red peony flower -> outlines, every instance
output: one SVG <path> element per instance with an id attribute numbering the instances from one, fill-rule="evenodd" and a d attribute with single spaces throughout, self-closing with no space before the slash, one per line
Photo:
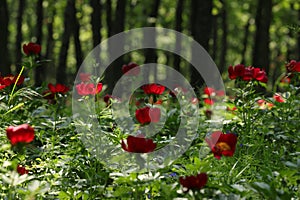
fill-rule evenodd
<path id="1" fill-rule="evenodd" d="M 264 104 L 265 104 L 266 101 L 262 99 L 258 99 L 260 100 L 257 100 L 257 104 L 260 106 Z"/>
<path id="2" fill-rule="evenodd" d="M 261 82 L 266 83 L 267 83 L 268 79 L 267 75 L 265 71 L 260 69 L 261 68 L 254 68 L 253 71 L 253 78 Z"/>
<path id="3" fill-rule="evenodd" d="M 229 78 L 233 80 L 234 79 L 238 78 L 239 77 L 243 77 L 245 70 L 245 66 L 243 64 L 239 64 L 233 67 L 234 66 L 230 66 L 228 69 L 229 74 Z"/>
<path id="4" fill-rule="evenodd" d="M 28 170 L 25 169 L 27 168 L 20 166 L 22 165 L 18 165 L 17 168 L 17 172 L 21 175 L 28 174 Z"/>
<path id="5" fill-rule="evenodd" d="M 111 100 L 112 96 L 108 94 L 106 94 L 103 98 L 104 101 L 107 105 L 111 103 L 110 98 Z"/>
<path id="6" fill-rule="evenodd" d="M 3 79 L 0 75 L 0 90 L 1 90 L 7 87 L 7 86 L 8 85 L 4 84 Z"/>
<path id="7" fill-rule="evenodd" d="M 291 77 L 290 76 L 287 76 L 283 77 L 280 81 L 281 83 L 290 84 L 291 80 Z"/>
<path id="8" fill-rule="evenodd" d="M 148 123 L 153 122 L 155 123 L 160 121 L 160 117 L 161 113 L 159 108 L 157 108 L 143 107 L 145 108 L 137 109 L 135 114 L 136 118 L 137 119 L 139 123 L 144 124 Z"/>
<path id="9" fill-rule="evenodd" d="M 24 81 L 25 77 L 21 75 L 18 80 L 17 82 L 18 75 L 14 75 L 16 76 L 10 74 L 10 75 L 4 77 L 0 77 L 0 85 L 1 89 L 2 89 L 16 83 L 16 85 L 21 85 Z"/>
<path id="10" fill-rule="evenodd" d="M 205 104 L 209 105 L 213 105 L 214 103 L 214 101 L 213 100 L 209 98 L 205 98 L 204 101 Z"/>
<path id="11" fill-rule="evenodd" d="M 220 159 L 222 155 L 225 156 L 233 156 L 233 155 L 235 151 L 237 141 L 237 137 L 235 134 L 231 133 L 224 134 L 220 131 L 214 131 L 210 136 L 205 139 L 212 151 L 212 154 L 213 152 L 215 158 Z"/>
<path id="12" fill-rule="evenodd" d="M 76 89 L 78 94 L 82 96 L 93 95 L 95 95 L 101 92 L 103 86 L 102 83 L 99 83 L 96 85 L 92 83 L 82 83 L 84 82 L 81 83 L 76 85 Z"/>
<path id="13" fill-rule="evenodd" d="M 180 184 L 185 188 L 187 188 L 187 189 L 186 193 L 189 189 L 198 189 L 198 190 L 202 188 L 207 183 L 208 179 L 208 177 L 206 173 L 201 173 L 195 176 L 180 177 L 179 180 Z"/>
<path id="14" fill-rule="evenodd" d="M 31 43 L 25 44 L 23 46 L 23 52 L 27 55 L 37 55 L 39 54 L 41 50 L 41 46 L 38 44 L 30 42 Z"/>
<path id="15" fill-rule="evenodd" d="M 205 87 L 204 90 L 204 94 L 206 94 L 210 96 L 215 94 L 215 92 L 216 92 L 214 88 L 209 87 Z"/>
<path id="16" fill-rule="evenodd" d="M 160 105 L 164 102 L 163 101 L 162 99 L 159 99 L 153 104 Z"/>
<path id="17" fill-rule="evenodd" d="M 18 80 L 17 82 L 18 75 L 15 75 L 13 79 L 13 83 L 15 84 L 16 82 L 16 85 L 21 85 L 24 81 L 25 77 L 21 75 Z"/>
<path id="18" fill-rule="evenodd" d="M 6 85 L 2 85 L 0 82 L 0 90 L 1 90 L 7 87 Z"/>
<path id="19" fill-rule="evenodd" d="M 232 79 L 240 78 L 245 81 L 250 81 L 254 79 L 261 82 L 265 83 L 269 80 L 265 71 L 260 69 L 261 68 L 255 68 L 251 66 L 245 67 L 244 65 L 240 64 L 235 66 L 230 66 L 228 69 L 229 74 L 229 78 Z"/>
<path id="20" fill-rule="evenodd" d="M 260 109 L 264 109 L 263 110 L 267 108 L 270 109 L 275 105 L 273 104 L 268 102 L 262 99 L 261 99 L 257 101 L 257 103 Z"/>
<path id="21" fill-rule="evenodd" d="M 122 66 L 122 70 L 123 74 L 128 75 L 138 75 L 140 73 L 140 69 L 138 65 L 135 63 L 132 62 L 127 65 L 124 65 Z"/>
<path id="22" fill-rule="evenodd" d="M 82 82 L 86 82 L 90 81 L 90 78 L 91 74 L 87 73 L 81 73 L 80 72 L 79 77 Z"/>
<path id="23" fill-rule="evenodd" d="M 248 67 L 246 67 L 243 75 L 242 78 L 244 81 L 249 81 L 253 79 L 254 67 L 250 66 Z"/>
<path id="24" fill-rule="evenodd" d="M 234 67 L 233 66 L 229 66 L 228 71 L 229 77 L 232 81 L 233 80 L 237 78 L 236 72 L 235 74 Z"/>
<path id="25" fill-rule="evenodd" d="M 159 95 L 163 93 L 165 89 L 165 87 L 164 86 L 153 83 L 154 84 L 149 84 L 142 86 L 142 88 L 146 94 L 154 94 Z"/>
<path id="26" fill-rule="evenodd" d="M 128 152 L 137 153 L 147 153 L 152 152 L 155 150 L 156 146 L 152 139 L 148 139 L 140 136 L 138 137 L 133 136 L 129 136 L 128 135 L 126 145 L 123 139 L 121 145 L 124 150 Z"/>
<path id="27" fill-rule="evenodd" d="M 296 60 L 291 60 L 286 66 L 287 72 L 300 72 L 300 62 L 294 61 Z"/>
<path id="28" fill-rule="evenodd" d="M 49 82 L 48 87 L 51 92 L 51 93 L 56 94 L 56 93 L 60 93 L 64 94 L 69 91 L 69 87 L 66 86 L 62 84 L 56 83 L 58 84 L 54 85 L 50 83 Z"/>
<path id="29" fill-rule="evenodd" d="M 285 102 L 285 100 L 280 94 L 276 93 L 273 97 L 273 99 L 277 102 L 281 103 Z"/>
<path id="30" fill-rule="evenodd" d="M 15 127 L 13 126 L 9 126 L 6 130 L 7 136 L 10 141 L 12 145 L 15 145 L 19 143 L 29 143 L 33 141 L 34 137 L 34 130 L 30 125 L 26 124 L 23 124 Z"/>

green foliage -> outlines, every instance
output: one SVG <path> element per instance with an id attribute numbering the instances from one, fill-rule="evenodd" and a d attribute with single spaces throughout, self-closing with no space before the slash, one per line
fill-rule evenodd
<path id="1" fill-rule="evenodd" d="M 236 110 L 225 112 L 218 109 L 215 114 L 225 116 L 223 131 L 236 133 L 238 137 L 238 143 L 233 157 L 222 157 L 220 161 L 213 157 L 204 140 L 208 127 L 209 117 L 204 115 L 209 106 L 201 103 L 200 112 L 200 124 L 197 137 L 186 152 L 169 166 L 155 171 L 125 174 L 120 171 L 109 167 L 99 159 L 90 153 L 86 145 L 82 143 L 81 136 L 94 133 L 83 133 L 75 129 L 75 124 L 82 126 L 90 126 L 72 118 L 69 105 L 70 99 L 69 94 L 55 94 L 56 103 L 43 99 L 41 94 L 46 88 L 17 87 L 11 95 L 11 87 L 0 91 L 2 95 L 1 99 L 0 150 L 0 174 L 1 178 L 0 191 L 1 199 L 119 199 L 172 199 L 177 197 L 198 199 L 205 198 L 219 199 L 230 198 L 254 198 L 289 199 L 299 197 L 300 166 L 299 153 L 299 111 L 299 88 L 296 84 L 285 87 L 285 91 L 282 95 L 285 101 L 280 103 L 258 91 L 265 86 L 255 81 L 245 82 L 236 80 L 236 87 L 232 89 L 235 94 L 234 100 L 226 98 L 231 109 L 235 106 Z M 171 141 L 180 123 L 180 104 L 166 92 L 162 97 L 161 107 L 168 118 L 163 128 L 155 137 L 154 141 L 158 144 L 157 148 L 162 148 Z M 96 96 L 97 102 L 96 110 L 99 124 L 103 131 L 116 146 L 120 146 L 120 142 L 128 133 L 121 130 L 115 126 L 110 104 L 105 104 L 102 99 L 103 93 Z M 27 122 L 35 128 L 35 140 L 21 149 L 15 146 L 11 146 L 5 134 L 5 129 L 11 125 L 18 125 Z M 194 175 L 200 172 L 207 172 L 209 179 L 203 189 L 184 192 L 178 180 L 182 176 Z M 136 108 L 136 101 L 144 100 L 145 106 L 159 99 L 146 97 L 138 90 L 132 100 L 132 113 Z M 22 175 L 18 174 L 15 168 L 19 165 L 25 166 L 29 173 Z M 261 99 L 274 105 L 270 107 L 264 107 L 256 102 Z M 207 94 L 203 94 L 202 98 L 207 98 Z M 299 74 L 294 74 L 295 81 Z M 118 101 L 111 99 L 113 104 Z"/>

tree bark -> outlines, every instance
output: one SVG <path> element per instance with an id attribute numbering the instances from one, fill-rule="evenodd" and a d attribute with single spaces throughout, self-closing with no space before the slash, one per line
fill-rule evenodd
<path id="1" fill-rule="evenodd" d="M 17 33 L 16 38 L 15 51 L 16 59 L 15 63 L 16 65 L 17 73 L 19 72 L 21 68 L 22 56 L 22 46 L 21 46 L 23 38 L 22 29 L 22 20 L 25 7 L 25 0 L 19 0 L 18 10 L 17 19 L 17 26 L 16 31 Z"/>
<path id="2" fill-rule="evenodd" d="M 212 19 L 212 9 L 213 5 L 211 0 L 201 0 L 203 1 L 196 0 L 192 0 L 191 3 L 191 13 L 190 26 L 191 34 L 196 41 L 207 51 L 209 51 L 209 40 L 211 35 Z M 190 80 L 191 84 L 196 90 L 197 91 L 199 87 L 203 84 L 203 80 L 197 70 L 192 66 L 190 66 L 191 76 Z M 197 56 L 197 52 L 192 52 L 192 59 L 196 58 Z"/>
<path id="3" fill-rule="evenodd" d="M 226 4 L 224 0 L 221 0 L 221 2 L 223 5 L 221 16 L 222 20 L 222 32 L 223 30 L 222 37 L 222 44 L 221 48 L 220 63 L 219 69 L 221 74 L 223 73 L 226 64 L 227 46 L 228 46 L 227 43 L 228 28 L 227 25 L 227 19 Z"/>
<path id="4" fill-rule="evenodd" d="M 102 24 L 101 22 L 102 18 L 101 13 L 101 4 L 100 0 L 91 0 L 90 3 L 90 4 L 93 9 L 93 11 L 91 15 L 91 21 L 93 36 L 93 47 L 96 47 L 101 41 L 101 32 L 100 34 Z"/>
<path id="5" fill-rule="evenodd" d="M 218 21 L 219 15 L 215 15 L 214 17 L 213 15 L 212 22 L 212 38 L 213 42 L 212 49 L 212 59 L 215 60 L 216 60 L 218 53 Z"/>
<path id="6" fill-rule="evenodd" d="M 118 0 L 115 13 L 115 19 L 113 25 L 113 34 L 117 34 L 123 31 L 124 31 L 125 25 L 126 6 L 126 0 Z"/>
<path id="7" fill-rule="evenodd" d="M 297 50 L 298 54 L 298 60 L 300 60 L 300 52 L 299 54 L 300 50 L 300 30 L 298 29 L 297 45 L 298 52 Z M 298 6 L 298 21 L 300 21 L 300 9 Z"/>
<path id="8" fill-rule="evenodd" d="M 106 19 L 107 33 L 107 37 L 113 36 L 112 35 L 112 28 L 113 24 L 112 15 L 112 7 L 111 3 L 112 4 L 111 0 L 107 0 L 106 3 Z"/>
<path id="9" fill-rule="evenodd" d="M 125 27 L 126 6 L 126 0 L 118 0 L 115 12 L 115 18 L 112 24 L 107 24 L 108 28 L 112 28 L 111 33 L 112 35 L 117 34 L 124 31 Z M 114 60 L 110 67 L 109 68 L 106 76 L 110 79 L 106 79 L 107 85 L 108 83 L 108 87 L 107 89 L 108 93 L 111 93 L 117 80 L 122 76 L 121 66 L 124 64 L 123 61 L 123 56 L 120 56 L 118 59 Z M 124 47 L 124 43 L 120 43 L 118 44 L 109 44 L 109 51 L 110 57 L 116 49 L 117 47 L 119 51 L 123 51 Z M 106 3 L 110 3 L 112 2 L 108 2 Z M 107 17 L 111 19 L 111 18 L 107 16 Z M 106 23 L 110 23 L 112 22 L 108 22 Z M 108 33 L 110 32 L 108 29 Z"/>
<path id="10" fill-rule="evenodd" d="M 245 34 L 243 40 L 243 45 L 242 54 L 242 58 L 241 63 L 245 64 L 246 60 L 246 54 L 248 42 L 249 34 L 250 20 L 251 20 L 250 18 L 247 22 L 247 24 L 245 26 L 244 31 L 245 29 Z"/>
<path id="11" fill-rule="evenodd" d="M 7 1 L 5 0 L 1 0 L 0 3 L 0 25 L 1 29 L 0 34 L 0 53 L 1 57 L 0 61 L 1 71 L 3 74 L 1 75 L 6 75 L 10 73 L 11 73 L 10 66 L 9 54 L 8 47 L 8 38 L 9 34 L 8 30 L 9 16 L 8 12 Z"/>
<path id="12" fill-rule="evenodd" d="M 53 22 L 55 13 L 55 9 L 52 9 L 51 14 L 47 21 L 47 36 L 46 47 L 46 51 L 44 57 L 52 62 L 46 64 L 47 67 L 43 70 L 51 72 L 50 71 L 46 69 L 51 69 L 52 74 L 53 73 L 53 69 L 55 69 L 55 62 L 53 60 L 53 50 L 54 46 L 53 29 Z"/>
<path id="13" fill-rule="evenodd" d="M 159 4 L 160 6 L 160 0 L 155 0 L 152 5 L 153 6 L 149 15 L 149 17 L 153 19 L 149 24 L 148 26 L 153 27 L 155 27 L 158 14 Z M 150 48 L 152 49 L 145 49 L 145 63 L 157 63 L 157 56 L 156 49 L 154 49 Z M 156 40 L 155 42 L 156 37 L 156 33 L 154 31 L 151 35 L 151 37 L 145 38 L 144 39 L 145 43 L 151 44 L 152 46 L 156 46 Z M 154 82 L 156 82 L 157 78 L 157 73 L 156 69 L 152 72 L 154 77 Z M 144 77 L 147 81 L 151 72 L 148 73 L 146 73 L 144 74 L 148 77 Z"/>
<path id="14" fill-rule="evenodd" d="M 62 43 L 59 55 L 59 62 L 56 74 L 56 79 L 58 83 L 66 83 L 67 81 L 66 67 L 67 68 L 66 62 L 69 45 L 71 34 L 72 28 L 72 24 L 70 23 L 72 20 L 73 13 L 75 12 L 74 7 L 75 9 L 75 1 L 73 0 L 68 0 L 67 3 L 64 14 L 64 31 L 62 37 Z"/>
<path id="15" fill-rule="evenodd" d="M 175 18 L 175 30 L 179 32 L 183 31 L 182 30 L 182 20 L 183 4 L 183 0 L 178 0 L 177 2 Z M 179 55 L 175 55 L 174 53 L 174 63 L 173 61 L 174 69 L 177 70 L 179 73 L 180 71 L 180 65 L 181 59 Z M 175 47 L 177 52 L 180 52 L 181 48 L 181 38 L 179 34 L 177 34 L 176 37 L 176 47 Z"/>
<path id="16" fill-rule="evenodd" d="M 269 39 L 270 41 L 269 32 L 269 28 L 271 23 L 272 15 L 272 0 L 258 0 L 258 4 L 257 9 L 255 21 L 256 29 L 254 48 L 252 60 L 252 64 L 257 67 L 260 67 L 265 69 L 268 74 L 269 70 Z"/>
<path id="17" fill-rule="evenodd" d="M 75 3 L 73 9 L 74 10 L 72 18 L 73 30 L 73 35 L 75 48 L 76 58 L 76 63 L 77 71 L 78 71 L 83 61 L 83 55 L 81 46 L 80 37 L 80 27 L 79 22 L 76 16 L 76 12 Z"/>
<path id="18" fill-rule="evenodd" d="M 42 39 L 43 35 L 42 31 L 43 21 L 43 0 L 38 0 L 37 3 L 36 10 L 37 18 L 36 31 L 36 35 L 37 39 L 36 43 L 42 45 Z M 39 66 L 35 69 L 35 85 L 40 87 L 45 77 L 45 72 L 43 64 Z M 38 59 L 40 60 L 41 56 L 40 54 Z"/>
<path id="19" fill-rule="evenodd" d="M 160 0 L 155 0 L 153 4 L 153 5 L 150 15 L 149 13 L 149 17 L 153 19 L 148 25 L 148 26 L 153 27 L 155 27 L 158 14 L 159 4 L 160 6 Z M 145 54 L 145 63 L 156 63 L 157 57 L 157 55 L 154 49 L 146 49 Z M 153 37 L 148 39 L 147 41 L 155 45 L 155 35 L 153 35 Z"/>

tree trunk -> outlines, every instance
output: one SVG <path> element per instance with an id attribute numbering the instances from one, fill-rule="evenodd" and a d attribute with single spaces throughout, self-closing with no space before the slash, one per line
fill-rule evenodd
<path id="1" fill-rule="evenodd" d="M 112 4 L 111 0 L 107 0 L 106 3 L 106 17 L 107 33 L 107 37 L 113 36 L 112 35 L 112 28 L 113 24 L 112 21 L 113 23 L 112 16 L 112 7 L 111 3 Z"/>
<path id="2" fill-rule="evenodd" d="M 272 15 L 272 0 L 258 0 L 258 4 L 257 9 L 255 21 L 256 29 L 254 48 L 252 60 L 252 64 L 257 67 L 260 67 L 265 69 L 268 74 L 269 70 L 269 39 L 270 41 L 269 32 L 269 28 L 271 23 Z"/>
<path id="3" fill-rule="evenodd" d="M 75 3 L 73 9 L 74 10 L 72 18 L 73 30 L 73 35 L 75 48 L 76 58 L 76 63 L 77 71 L 78 71 L 83 61 L 83 55 L 81 46 L 80 37 L 80 27 L 79 22 L 76 16 L 76 12 Z"/>
<path id="4" fill-rule="evenodd" d="M 37 16 L 36 33 L 37 40 L 36 42 L 41 45 L 42 45 L 42 39 L 43 35 L 42 31 L 43 21 L 43 0 L 39 0 L 37 1 L 36 12 Z M 42 65 L 37 67 L 35 70 L 35 85 L 40 87 L 45 77 L 45 72 L 43 64 Z M 39 61 L 41 57 L 40 54 L 38 59 Z"/>
<path id="5" fill-rule="evenodd" d="M 153 19 L 151 23 L 148 25 L 151 27 L 155 27 L 158 14 L 159 4 L 160 6 L 160 0 L 155 0 L 150 14 L 149 13 L 149 17 Z M 145 49 L 145 63 L 157 63 L 157 58 L 156 49 Z M 144 39 L 145 43 L 151 44 L 152 46 L 156 46 L 156 40 L 155 42 L 156 37 L 156 33 L 154 31 L 151 35 L 151 37 L 145 38 Z M 157 73 L 156 69 L 152 72 L 154 77 L 154 82 L 156 82 L 157 78 Z M 145 73 L 145 75 L 150 75 L 147 73 Z M 148 77 L 144 77 L 146 78 L 147 81 L 148 79 Z"/>
<path id="6" fill-rule="evenodd" d="M 196 41 L 207 51 L 209 50 L 209 42 L 212 24 L 212 5 L 213 5 L 211 0 L 201 0 L 203 1 L 196 0 L 192 0 L 191 3 L 191 16 L 190 23 L 191 34 Z M 203 83 L 203 80 L 197 70 L 192 66 L 190 66 L 191 73 L 191 84 L 196 90 L 197 91 L 199 86 L 200 88 Z M 195 59 L 197 56 L 197 52 L 192 52 L 192 59 Z"/>
<path id="7" fill-rule="evenodd" d="M 8 29 L 9 16 L 8 12 L 7 1 L 5 0 L 1 0 L 0 3 L 0 25 L 1 29 L 0 34 L 0 53 L 1 57 L 0 62 L 1 69 L 0 73 L 2 72 L 3 74 L 1 75 L 6 75 L 10 73 L 11 72 L 10 68 L 10 64 L 8 46 L 8 38 L 9 34 Z"/>
<path id="8" fill-rule="evenodd" d="M 218 51 L 218 21 L 219 15 L 215 15 L 214 17 L 213 15 L 212 22 L 212 37 L 213 43 L 212 50 L 211 54 L 212 52 L 212 59 L 215 60 L 217 59 Z"/>
<path id="9" fill-rule="evenodd" d="M 226 63 L 227 45 L 227 37 L 228 31 L 227 22 L 227 18 L 226 5 L 224 0 L 221 0 L 221 2 L 223 5 L 222 14 L 221 12 L 222 24 L 222 32 L 223 30 L 222 37 L 222 44 L 221 48 L 220 63 L 219 69 L 221 74 L 223 73 Z"/>
<path id="10" fill-rule="evenodd" d="M 113 34 L 117 34 L 124 31 L 125 26 L 125 22 L 126 6 L 126 0 L 118 0 L 115 13 L 115 19 L 113 25 Z"/>
<path id="11" fill-rule="evenodd" d="M 155 27 L 158 14 L 159 4 L 160 6 L 160 0 L 155 0 L 153 4 L 153 5 L 150 15 L 149 13 L 149 18 L 150 18 L 154 19 L 148 24 L 148 26 L 153 27 Z M 155 50 L 156 49 L 147 49 L 145 52 L 145 63 L 156 63 L 157 57 Z M 148 41 L 155 45 L 155 35 L 153 35 L 153 37 L 148 39 Z"/>
<path id="12" fill-rule="evenodd" d="M 300 52 L 299 54 L 300 50 L 300 31 L 298 28 L 297 46 L 298 52 L 297 50 L 298 54 L 298 62 L 300 59 Z M 298 21 L 300 21 L 300 9 L 298 6 Z"/>
<path id="13" fill-rule="evenodd" d="M 179 32 L 183 31 L 182 30 L 182 20 L 183 4 L 183 0 L 178 0 L 177 2 L 175 18 L 175 30 Z M 173 65 L 174 63 L 174 69 L 180 72 L 180 62 L 181 60 L 179 55 L 175 55 L 174 53 L 174 60 Z M 176 52 L 180 53 L 181 47 L 181 35 L 177 34 L 176 37 Z"/>
<path id="14" fill-rule="evenodd" d="M 25 7 L 25 0 L 19 0 L 18 10 L 17 19 L 17 26 L 16 33 L 17 31 L 16 40 L 15 52 L 16 58 L 16 65 L 17 73 L 19 72 L 21 68 L 22 56 L 22 46 L 21 46 L 23 38 L 22 31 L 22 20 Z"/>
<path id="15" fill-rule="evenodd" d="M 73 0 L 68 0 L 67 3 L 64 14 L 64 31 L 62 37 L 62 42 L 60 50 L 59 59 L 59 63 L 56 75 L 56 79 L 58 83 L 65 83 L 67 82 L 66 77 L 67 77 L 66 70 L 67 67 L 66 62 L 69 45 L 71 34 L 72 28 L 72 24 L 70 23 L 72 20 L 72 16 L 74 16 L 75 1 Z"/>
<path id="16" fill-rule="evenodd" d="M 47 38 L 46 47 L 45 58 L 51 60 L 49 61 L 51 62 L 46 64 L 47 67 L 43 70 L 51 72 L 50 71 L 46 69 L 51 69 L 52 74 L 54 70 L 52 69 L 55 69 L 55 63 L 53 59 L 53 50 L 54 46 L 53 29 L 53 22 L 55 14 L 55 9 L 52 9 L 51 14 L 47 22 Z M 56 77 L 52 77 L 50 78 L 54 78 Z M 48 76 L 47 78 L 49 78 Z"/>
<path id="17" fill-rule="evenodd" d="M 90 3 L 90 4 L 93 9 L 93 11 L 91 15 L 91 21 L 93 36 L 93 47 L 96 47 L 101 41 L 101 32 L 100 34 L 102 24 L 101 22 L 102 18 L 101 13 L 101 4 L 100 0 L 91 0 Z"/>
<path id="18" fill-rule="evenodd" d="M 115 12 L 115 19 L 113 23 L 114 24 L 107 24 L 108 27 L 112 28 L 111 33 L 112 35 L 117 34 L 124 31 L 125 27 L 126 6 L 126 0 L 118 0 Z M 107 93 L 111 93 L 117 81 L 122 75 L 121 67 L 124 63 L 123 62 L 123 56 L 120 56 L 119 58 L 113 61 L 107 72 L 107 76 L 110 79 L 106 79 L 108 86 L 107 90 L 109 92 Z M 116 43 L 112 44 L 109 44 L 109 56 L 111 56 L 117 47 L 118 51 L 123 51 L 124 47 L 124 43 L 114 44 Z M 110 23 L 112 22 L 108 22 L 106 23 Z M 111 17 L 106 16 L 109 18 Z"/>
<path id="19" fill-rule="evenodd" d="M 245 34 L 243 40 L 243 45 L 242 54 L 242 58 L 241 63 L 245 64 L 246 62 L 246 54 L 248 42 L 249 34 L 250 20 L 251 20 L 250 18 L 247 22 L 247 25 L 246 23 L 244 30 L 245 28 Z"/>

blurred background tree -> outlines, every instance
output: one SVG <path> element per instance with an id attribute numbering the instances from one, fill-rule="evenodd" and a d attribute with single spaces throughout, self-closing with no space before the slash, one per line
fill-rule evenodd
<path id="1" fill-rule="evenodd" d="M 44 82 L 55 82 L 72 84 L 77 71 L 86 55 L 103 40 L 113 35 L 129 29 L 150 26 L 157 26 L 176 30 L 193 37 L 197 41 L 208 51 L 222 73 L 226 72 L 229 65 L 234 65 L 240 63 L 257 67 L 263 68 L 268 72 L 270 79 L 269 83 L 270 88 L 276 77 L 283 71 L 285 62 L 291 59 L 300 59 L 300 3 L 296 0 L 234 0 L 230 1 L 226 0 L 153 0 L 149 1 L 135 0 L 69 0 L 65 1 L 43 0 L 34 0 L 30 1 L 22 0 L 0 0 L 0 70 L 2 74 L 17 73 L 20 69 L 20 65 L 22 57 L 22 45 L 31 41 L 42 45 L 42 52 L 40 57 L 50 60 L 35 69 L 34 78 L 36 85 L 40 85 Z M 178 56 L 155 49 L 146 49 L 142 51 L 135 51 L 116 60 L 107 70 L 107 76 L 111 78 L 104 81 L 109 84 L 114 84 L 118 78 L 122 75 L 121 70 L 122 65 L 132 61 L 141 64 L 151 62 L 162 63 L 173 67 L 187 77 L 195 87 L 201 84 L 201 78 L 189 64 Z M 146 42 L 157 42 L 150 38 Z M 177 42 L 176 48 L 180 48 L 179 42 Z M 180 42 L 180 37 L 175 40 Z M 119 48 L 124 48 L 121 43 Z"/>

